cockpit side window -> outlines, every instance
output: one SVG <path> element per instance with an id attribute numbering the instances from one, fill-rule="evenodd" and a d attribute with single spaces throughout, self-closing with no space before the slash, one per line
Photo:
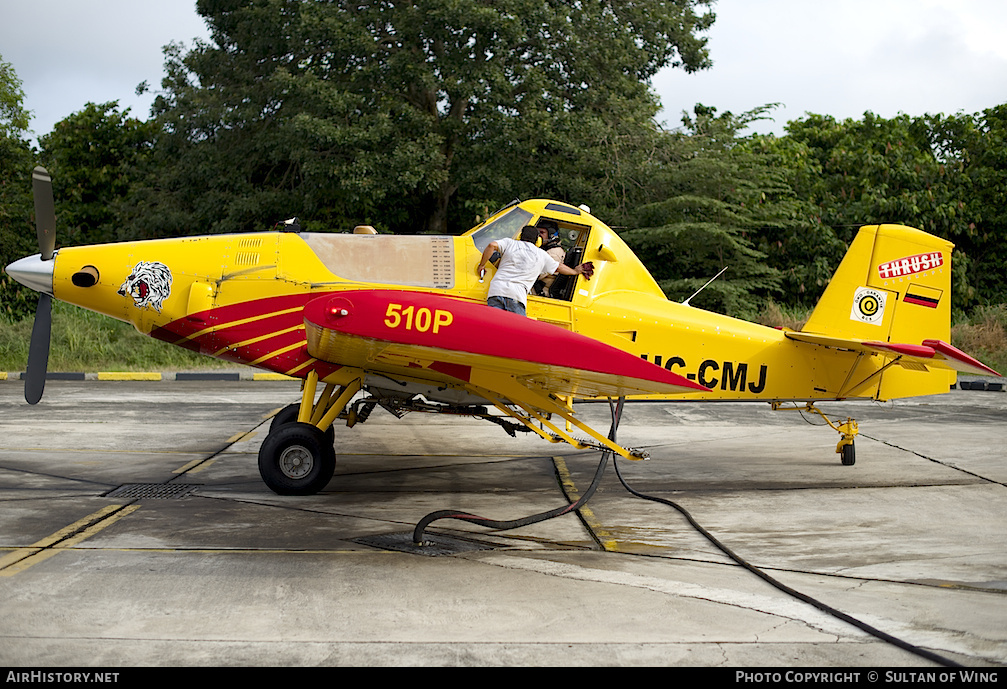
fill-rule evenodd
<path id="1" fill-rule="evenodd" d="M 533 217 L 532 213 L 516 206 L 510 211 L 472 234 L 472 238 L 477 249 L 481 252 L 493 241 L 505 238 L 514 238 L 517 234 Z"/>
<path id="2" fill-rule="evenodd" d="M 553 242 L 547 243 L 546 248 L 557 245 L 562 251 L 562 262 L 569 267 L 575 267 L 582 262 L 591 227 L 552 217 L 542 216 L 536 226 L 545 227 L 549 232 Z M 537 284 L 535 290 L 538 295 L 564 301 L 571 301 L 578 280 L 576 276 L 557 275 L 550 278 L 545 278 Z M 560 255 L 554 255 L 558 260 Z"/>

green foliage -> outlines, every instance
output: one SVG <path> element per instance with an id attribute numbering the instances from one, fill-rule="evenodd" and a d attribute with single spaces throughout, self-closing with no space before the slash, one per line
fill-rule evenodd
<path id="1" fill-rule="evenodd" d="M 802 164 L 805 169 L 795 177 L 795 191 L 817 207 L 823 224 L 833 227 L 842 240 L 849 243 L 859 226 L 878 223 L 901 223 L 953 240 L 959 246 L 953 258 L 953 306 L 958 310 L 967 309 L 978 301 L 1003 300 L 1007 297 L 1002 274 L 1005 232 L 1003 209 L 1005 170 L 1003 107 L 985 111 L 981 117 L 961 115 L 952 117 L 930 116 L 912 118 L 903 114 L 888 120 L 867 112 L 862 121 L 848 120 L 839 122 L 829 116 L 813 115 L 786 125 L 791 145 L 802 145 L 807 153 Z"/>
<path id="2" fill-rule="evenodd" d="M 935 157 L 925 122 L 902 115 L 886 120 L 868 112 L 862 121 L 847 120 L 841 123 L 828 116 L 808 115 L 805 119 L 787 123 L 789 137 L 807 146 L 810 164 L 814 173 L 802 177 L 807 186 L 797 191 L 819 207 L 824 223 L 837 228 L 841 239 L 849 243 L 860 225 L 886 222 L 911 224 L 928 232 L 947 237 L 953 232 L 955 223 L 961 222 L 958 211 L 960 199 L 949 182 L 946 167 Z"/>
<path id="3" fill-rule="evenodd" d="M 998 304 L 994 306 L 981 306 L 976 308 L 970 317 L 961 317 L 952 325 L 951 338 L 952 344 L 975 357 L 995 370 L 1002 373 L 1007 372 L 1007 304 Z"/>
<path id="4" fill-rule="evenodd" d="M 229 364 L 176 347 L 171 347 L 138 332 L 132 325 L 54 300 L 50 357 L 48 369 L 52 371 L 174 371 L 201 368 L 218 368 Z M 0 371 L 23 371 L 26 365 L 32 326 L 32 319 L 14 320 L 0 313 Z"/>
<path id="5" fill-rule="evenodd" d="M 27 142 L 11 136 L 1 135 L 0 140 L 0 268 L 19 258 L 38 252 L 35 230 L 33 224 L 33 204 L 31 196 L 31 171 L 34 165 L 33 154 Z M 13 318 L 21 318 L 33 313 L 38 298 L 32 291 L 22 287 L 4 273 L 0 277 L 0 314 Z"/>
<path id="6" fill-rule="evenodd" d="M 0 55 L 0 268 L 15 260 L 38 251 L 32 221 L 33 207 L 30 191 L 31 170 L 34 166 L 34 154 L 26 139 L 30 114 L 22 107 L 24 96 L 19 79 L 10 64 L 3 61 Z M 33 292 L 22 287 L 3 273 L 0 277 L 0 314 L 9 318 L 22 318 L 33 313 L 37 299 Z"/>
<path id="7" fill-rule="evenodd" d="M 24 96 L 20 80 L 11 64 L 4 61 L 0 54 L 0 136 L 18 138 L 25 134 L 29 128 L 30 114 L 23 106 Z"/>
<path id="8" fill-rule="evenodd" d="M 635 223 L 639 228 L 622 233 L 647 266 L 671 300 L 686 299 L 724 268 L 726 272 L 690 302 L 699 307 L 754 319 L 762 300 L 771 295 L 779 295 L 784 285 L 784 275 L 768 261 L 768 249 L 799 233 L 811 223 L 776 166 L 778 157 L 740 137 L 739 133 L 773 107 L 767 106 L 736 116 L 729 112 L 717 116 L 715 109 L 697 104 L 694 116 L 683 117 L 684 129 L 666 134 L 660 164 L 653 167 L 650 194 L 662 200 L 642 205 L 636 210 Z"/>
<path id="9" fill-rule="evenodd" d="M 42 161 L 52 177 L 59 231 L 57 239 L 60 244 L 74 245 L 105 242 L 119 239 L 117 211 L 140 174 L 140 168 L 151 149 L 154 137 L 153 125 L 128 116 L 129 110 L 119 112 L 117 101 L 99 105 L 90 102 L 80 111 L 58 122 L 51 133 L 40 137 Z"/>
<path id="10" fill-rule="evenodd" d="M 1007 274 L 1003 271 L 1007 262 L 1007 103 L 973 115 L 940 116 L 927 118 L 926 122 L 937 159 L 944 167 L 949 184 L 957 191 L 957 204 L 953 208 L 957 221 L 949 227 L 947 237 L 956 243 L 957 254 L 968 260 L 967 301 L 955 300 L 959 307 L 979 304 L 1001 304 L 1007 302 Z M 956 257 L 964 270 L 965 262 Z"/>
<path id="11" fill-rule="evenodd" d="M 767 196 L 754 209 L 759 227 L 753 231 L 755 247 L 765 254 L 767 263 L 779 272 L 782 290 L 776 297 L 789 306 L 810 307 L 818 301 L 848 247 L 832 227 L 823 223 L 817 209 L 794 190 L 801 186 L 801 179 L 811 174 L 807 165 L 809 153 L 806 146 L 788 137 L 770 136 L 751 136 L 740 145 L 756 156 L 763 168 Z"/>
<path id="12" fill-rule="evenodd" d="M 168 48 L 164 91 L 155 106 L 163 132 L 157 146 L 158 174 L 137 195 L 138 204 L 157 213 L 156 228 L 130 222 L 132 234 L 251 230 L 296 213 L 314 229 L 334 229 L 362 222 L 402 232 L 464 230 L 472 223 L 467 208 L 517 196 L 603 193 L 613 206 L 619 203 L 610 169 L 600 164 L 617 151 L 627 160 L 640 157 L 626 151 L 638 142 L 648 145 L 658 104 L 647 83 L 660 68 L 675 64 L 691 71 L 709 66 L 705 40 L 696 35 L 710 27 L 715 15 L 697 13 L 709 0 L 594 0 L 573 5 L 539 0 L 430 0 L 416 4 L 383 1 L 309 3 L 286 0 L 201 0 L 196 6 L 211 28 L 212 40 L 184 53 L 179 45 Z"/>

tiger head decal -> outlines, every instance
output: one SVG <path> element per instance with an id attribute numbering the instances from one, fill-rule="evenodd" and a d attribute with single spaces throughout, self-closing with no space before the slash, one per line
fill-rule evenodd
<path id="1" fill-rule="evenodd" d="M 119 288 L 118 294 L 131 297 L 138 308 L 152 307 L 157 313 L 161 311 L 162 303 L 170 295 L 172 279 L 171 273 L 167 266 L 159 262 L 152 262 L 140 261 L 134 267 L 131 273 Z"/>

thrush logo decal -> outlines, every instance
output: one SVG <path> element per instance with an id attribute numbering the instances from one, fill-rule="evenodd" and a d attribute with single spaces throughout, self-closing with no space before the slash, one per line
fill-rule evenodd
<path id="1" fill-rule="evenodd" d="M 931 252 L 906 257 L 880 264 L 878 268 L 879 275 L 883 280 L 897 277 L 904 277 L 943 266 L 944 260 L 942 252 Z"/>

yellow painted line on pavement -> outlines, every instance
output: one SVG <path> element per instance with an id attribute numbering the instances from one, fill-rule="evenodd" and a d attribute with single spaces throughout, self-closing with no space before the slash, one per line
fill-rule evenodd
<path id="1" fill-rule="evenodd" d="M 139 505 L 119 505 L 107 506 L 61 529 L 29 546 L 15 549 L 0 558 L 0 577 L 12 576 L 61 552 L 76 545 L 138 509 Z"/>
<path id="2" fill-rule="evenodd" d="M 618 543 L 603 527 L 590 508 L 583 506 L 578 510 L 588 527 L 595 535 L 602 547 L 608 552 L 619 552 Z M 579 492 L 575 485 L 565 462 L 562 457 L 552 457 L 568 498 L 575 503 L 579 498 Z"/>
<path id="3" fill-rule="evenodd" d="M 203 471 L 209 468 L 216 460 L 211 458 L 210 460 L 206 460 L 197 462 L 198 466 L 185 473 L 195 474 Z M 174 473 L 184 473 L 179 471 Z"/>
<path id="4" fill-rule="evenodd" d="M 277 373 L 253 373 L 253 381 L 289 381 L 300 380 L 297 378 Z"/>
<path id="5" fill-rule="evenodd" d="M 195 459 L 176 469 L 171 473 L 177 474 L 181 474 L 189 472 L 197 473 L 206 467 L 202 467 L 197 469 L 194 468 L 204 463 L 208 465 L 210 464 L 215 460 Z"/>
<path id="6" fill-rule="evenodd" d="M 96 378 L 100 381 L 160 381 L 162 377 L 161 373 L 153 372 L 99 372 Z"/>

